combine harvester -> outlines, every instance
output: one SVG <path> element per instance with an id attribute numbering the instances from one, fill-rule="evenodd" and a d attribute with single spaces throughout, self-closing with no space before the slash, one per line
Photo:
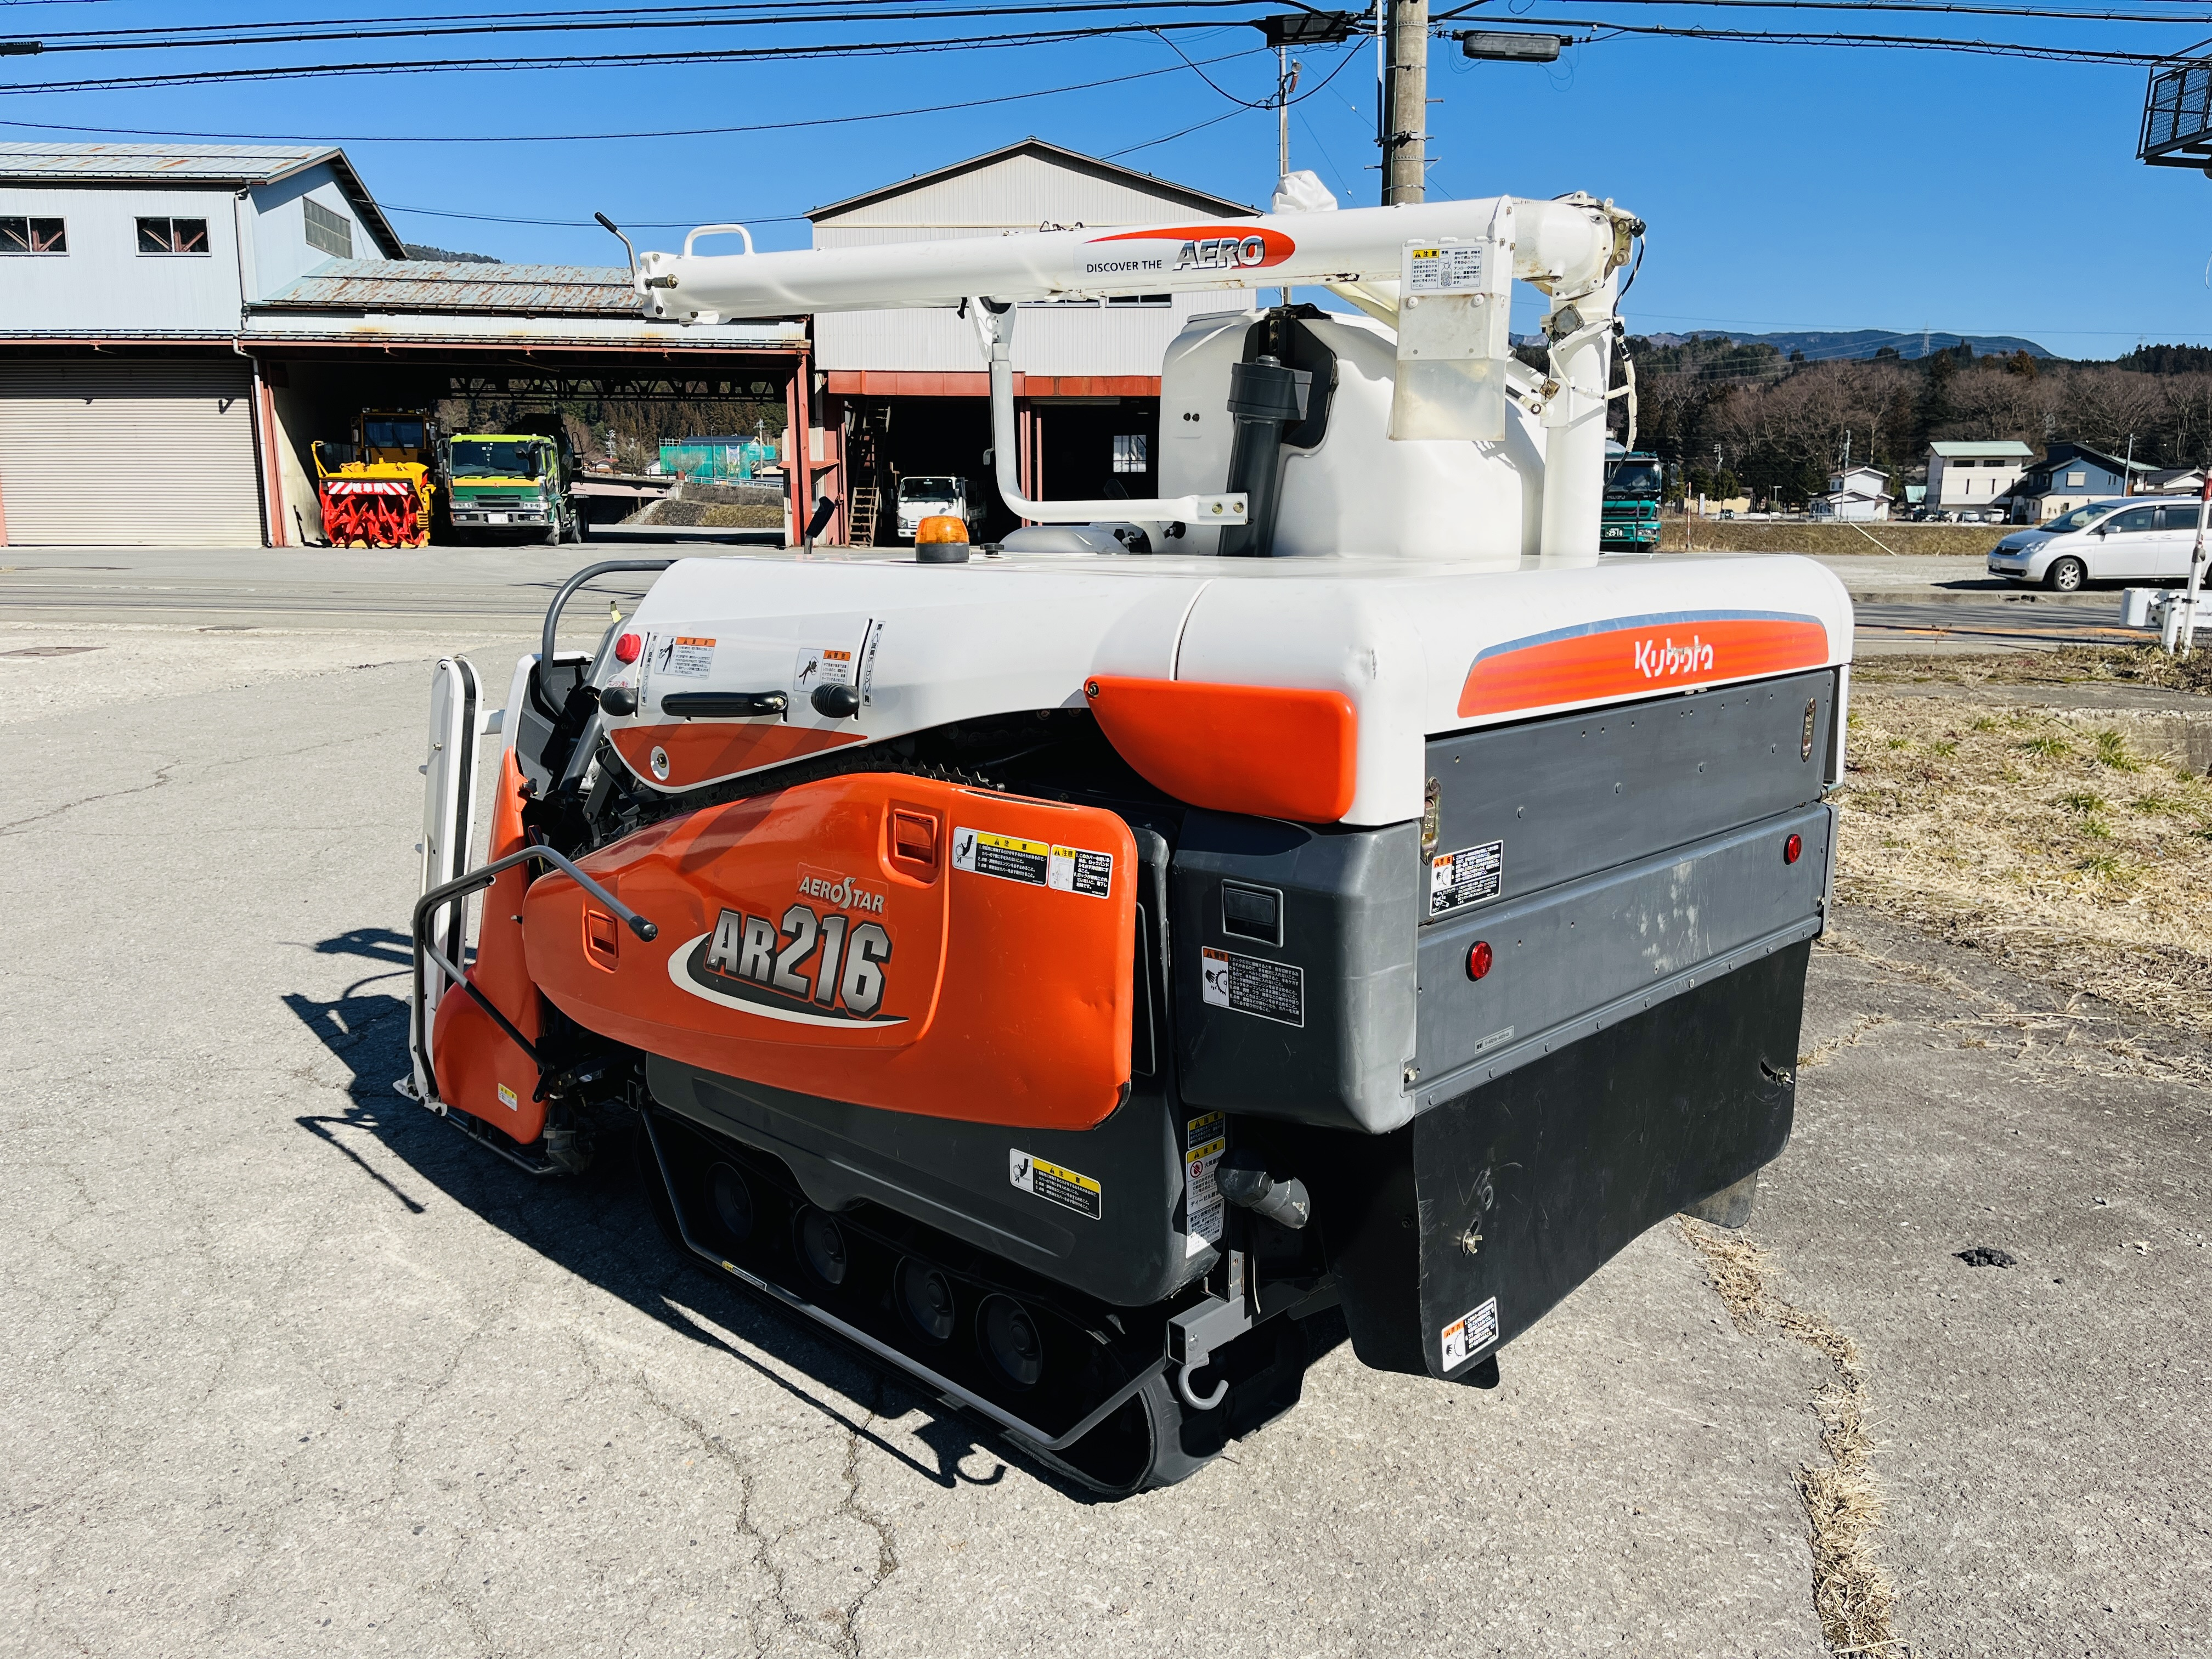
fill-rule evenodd
<path id="1" fill-rule="evenodd" d="M 644 313 L 684 324 L 851 308 L 960 307 L 990 368 L 998 490 L 1030 528 L 971 549 L 957 519 L 924 525 L 915 550 L 799 550 L 591 566 L 563 586 L 495 714 L 459 658 L 437 671 L 407 1091 L 530 1171 L 576 1171 L 626 1125 L 664 1226 L 700 1264 L 828 1328 L 1103 1492 L 1172 1482 L 1296 1401 L 1310 1358 L 1345 1333 L 1366 1366 L 1490 1387 L 1500 1351 L 1646 1228 L 1681 1210 L 1741 1225 L 1759 1170 L 1786 1145 L 1809 945 L 1825 922 L 1852 614 L 1838 581 L 1809 559 L 1600 559 L 1615 289 L 1642 225 L 1611 204 L 1574 195 L 731 257 L 632 256 Z M 1291 305 L 1192 317 L 1164 362 L 1160 500 L 1030 501 L 1017 486 L 1010 342 L 1023 301 L 1319 283 L 1364 315 Z M 589 654 L 556 649 L 562 605 L 599 572 L 664 572 Z M 1547 295 L 1548 373 L 1512 360 L 1506 323 L 1514 277 Z M 486 863 L 469 857 L 479 739 L 501 733 Z M 465 910 L 486 889 L 471 963 Z"/>

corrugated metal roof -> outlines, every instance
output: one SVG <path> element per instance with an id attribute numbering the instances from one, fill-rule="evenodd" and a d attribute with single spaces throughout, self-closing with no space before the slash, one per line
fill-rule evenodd
<path id="1" fill-rule="evenodd" d="M 204 144 L 63 143 L 31 142 L 0 143 L 0 184 L 64 184 L 72 182 L 181 182 L 210 186 L 266 185 L 325 162 L 374 239 L 390 255 L 403 253 L 405 246 L 340 148 Z"/>
<path id="2" fill-rule="evenodd" d="M 314 163 L 342 155 L 337 149 L 240 145 L 0 143 L 0 179 L 48 181 L 185 179 L 204 183 L 250 183 L 281 179 Z"/>
<path id="3" fill-rule="evenodd" d="M 1930 443 L 1932 453 L 1947 459 L 2030 459 L 2037 453 L 2026 443 L 2016 441 L 1945 441 Z"/>
<path id="4" fill-rule="evenodd" d="M 331 261 L 252 308 L 256 309 L 330 309 L 404 312 L 463 312 L 510 314 L 639 317 L 639 305 L 626 267 L 356 259 Z"/>

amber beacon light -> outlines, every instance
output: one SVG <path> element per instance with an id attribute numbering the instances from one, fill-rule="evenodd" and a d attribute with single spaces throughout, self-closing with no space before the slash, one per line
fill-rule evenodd
<path id="1" fill-rule="evenodd" d="M 915 545 L 968 543 L 969 538 L 965 521 L 960 516 L 946 514 L 925 517 L 919 523 L 915 535 Z"/>

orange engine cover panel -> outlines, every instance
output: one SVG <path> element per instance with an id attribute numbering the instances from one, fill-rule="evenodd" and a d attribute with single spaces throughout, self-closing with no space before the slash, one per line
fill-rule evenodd
<path id="1" fill-rule="evenodd" d="M 673 818 L 580 860 L 586 870 L 659 929 L 653 942 L 641 942 L 557 872 L 538 879 L 526 900 L 524 935 L 530 975 L 546 997 L 588 1030 L 671 1059 L 780 1088 L 911 1113 L 1027 1127 L 1089 1128 L 1115 1109 L 1130 1075 L 1136 877 L 1134 841 L 1123 820 L 1106 811 L 993 793 L 900 775 L 862 774 L 811 783 Z"/>

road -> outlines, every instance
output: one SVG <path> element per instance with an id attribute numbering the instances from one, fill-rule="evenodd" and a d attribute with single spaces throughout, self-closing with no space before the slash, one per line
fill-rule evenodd
<path id="1" fill-rule="evenodd" d="M 572 1184 L 535 1183 L 395 1096 L 428 663 L 456 646 L 490 665 L 527 647 L 557 561 L 299 589 L 244 555 L 197 587 L 178 571 L 72 572 L 27 598 L 23 568 L 0 576 L 0 827 L 15 873 L 0 985 L 0 1136 L 8 1152 L 0 1360 L 0 1652 L 13 1654 L 1109 1655 L 1816 1654 L 1824 1650 L 1798 1471 L 1828 1467 L 1820 1412 L 1838 1397 L 1831 1331 L 1851 1345 L 1895 1607 L 1890 1653 L 2176 1655 L 2212 1645 L 2212 1519 L 2205 1509 L 2212 1115 L 2196 1051 L 1993 973 L 1974 957 L 1847 908 L 1814 960 L 1795 1142 L 1766 1180 L 1751 1233 L 1768 1251 L 1759 1317 L 1741 1329 L 1681 1231 L 1649 1233 L 1504 1356 L 1503 1387 L 1487 1395 L 1364 1371 L 1340 1348 L 1315 1370 L 1301 1406 L 1186 1485 L 1115 1505 L 1086 1501 L 942 1408 L 672 1257 L 618 1158 Z M 1968 1267 L 1956 1251 L 2006 1249 L 2013 1268 Z"/>

